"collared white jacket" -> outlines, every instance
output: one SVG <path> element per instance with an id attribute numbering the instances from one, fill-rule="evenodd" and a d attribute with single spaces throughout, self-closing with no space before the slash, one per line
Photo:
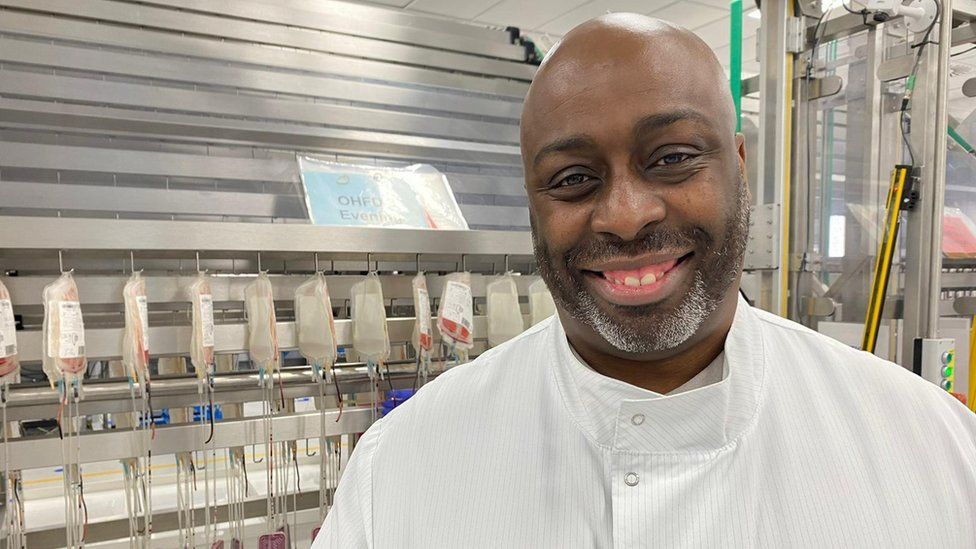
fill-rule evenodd
<path id="1" fill-rule="evenodd" d="M 720 382 L 666 397 L 606 383 L 574 357 L 558 319 L 554 317 L 515 339 L 441 375 L 372 428 L 361 438 L 339 486 L 337 499 L 313 548 L 480 548 L 833 547 L 976 548 L 976 416 L 942 390 L 906 370 L 783 319 L 752 308 L 741 300 L 725 346 L 725 376 Z"/>

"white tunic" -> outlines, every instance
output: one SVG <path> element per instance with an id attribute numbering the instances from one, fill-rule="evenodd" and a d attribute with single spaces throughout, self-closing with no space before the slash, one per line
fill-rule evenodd
<path id="1" fill-rule="evenodd" d="M 976 416 L 945 392 L 904 369 L 775 316 L 740 303 L 725 346 L 725 375 L 718 382 L 676 394 L 656 395 L 604 377 L 578 363 L 557 318 L 543 322 L 521 336 L 443 374 L 369 430 L 355 449 L 315 548 L 456 548 L 837 547 L 976 548 Z"/>

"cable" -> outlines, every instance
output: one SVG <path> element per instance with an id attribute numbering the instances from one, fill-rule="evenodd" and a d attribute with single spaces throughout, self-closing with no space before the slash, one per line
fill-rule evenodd
<path id="1" fill-rule="evenodd" d="M 936 4 L 936 16 L 927 28 L 920 44 L 917 46 L 916 57 L 912 70 L 906 82 L 906 91 L 902 101 L 900 119 L 899 124 L 903 141 L 907 148 L 909 155 L 909 165 L 914 165 L 915 161 L 915 152 L 908 137 L 910 131 L 908 127 L 911 122 L 910 117 L 906 116 L 911 100 L 915 84 L 916 77 L 918 72 L 925 48 L 929 43 L 929 38 L 936 23 L 940 22 L 942 15 L 942 4 L 940 0 L 934 0 Z"/>
<path id="2" fill-rule="evenodd" d="M 970 48 L 963 51 L 957 52 L 950 55 L 950 57 L 955 57 L 963 55 L 971 52 L 976 51 L 976 46 L 974 46 Z"/>

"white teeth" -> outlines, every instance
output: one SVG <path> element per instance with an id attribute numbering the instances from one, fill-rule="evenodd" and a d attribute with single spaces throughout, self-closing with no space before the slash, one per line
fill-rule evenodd
<path id="1" fill-rule="evenodd" d="M 645 275 L 640 279 L 640 285 L 644 286 L 649 285 L 655 283 L 657 279 L 653 273 L 649 273 Z"/>
<path id="2" fill-rule="evenodd" d="M 618 279 L 613 279 L 614 284 L 619 285 L 623 285 L 623 281 L 622 281 Z"/>
<path id="3" fill-rule="evenodd" d="M 635 277 L 626 277 L 624 282 L 626 286 L 631 287 L 639 287 L 640 285 L 640 281 Z"/>

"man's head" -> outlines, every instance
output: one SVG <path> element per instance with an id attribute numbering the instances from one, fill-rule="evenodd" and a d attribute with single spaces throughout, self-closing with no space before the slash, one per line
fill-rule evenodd
<path id="1" fill-rule="evenodd" d="M 735 114 L 724 72 L 711 50 L 693 33 L 658 20 L 634 14 L 610 14 L 587 22 L 570 31 L 543 62 L 526 97 L 521 124 L 521 143 L 536 258 L 569 333 L 586 339 L 589 345 L 621 358 L 663 358 L 695 343 L 720 321 L 712 314 L 737 291 L 748 226 L 748 192 L 745 180 L 743 140 L 735 134 Z"/>

